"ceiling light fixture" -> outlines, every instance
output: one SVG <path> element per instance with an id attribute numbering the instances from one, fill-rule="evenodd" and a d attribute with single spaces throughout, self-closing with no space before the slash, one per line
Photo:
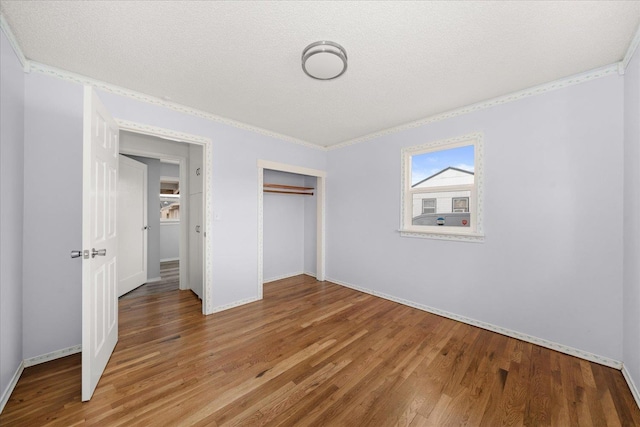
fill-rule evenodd
<path id="1" fill-rule="evenodd" d="M 347 57 L 345 49 L 337 43 L 329 41 L 318 41 L 307 46 L 302 53 L 302 68 L 307 75 L 315 79 L 322 80 L 331 80 L 343 75 L 347 68 Z"/>

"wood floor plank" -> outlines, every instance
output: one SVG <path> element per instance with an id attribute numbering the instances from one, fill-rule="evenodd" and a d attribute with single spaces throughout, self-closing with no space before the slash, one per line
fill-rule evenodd
<path id="1" fill-rule="evenodd" d="M 91 402 L 80 402 L 80 354 L 26 368 L 0 417 L 1 426 L 147 426 L 151 425 L 242 426 L 254 425 L 285 426 L 361 426 L 528 425 L 535 426 L 640 425 L 640 411 L 619 371 L 326 282 L 302 275 L 264 285 L 264 300 L 208 316 L 201 315 L 201 303 L 192 292 L 175 289 L 150 292 L 143 290 L 120 300 L 119 341 Z M 174 272 L 169 275 L 175 281 L 178 275 Z"/>

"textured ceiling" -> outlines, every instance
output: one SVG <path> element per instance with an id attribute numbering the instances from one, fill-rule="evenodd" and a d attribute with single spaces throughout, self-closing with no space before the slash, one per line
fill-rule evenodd
<path id="1" fill-rule="evenodd" d="M 337 144 L 463 106 L 606 65 L 622 60 L 640 22 L 640 1 L 453 2 L 265 2 L 151 1 L 0 1 L 0 8 L 26 58 L 161 98 L 267 130 L 323 146 Z M 300 58 L 303 47 L 317 40 L 332 40 L 345 47 L 349 59 L 348 72 L 334 81 L 317 81 L 306 76 L 301 69 Z"/>

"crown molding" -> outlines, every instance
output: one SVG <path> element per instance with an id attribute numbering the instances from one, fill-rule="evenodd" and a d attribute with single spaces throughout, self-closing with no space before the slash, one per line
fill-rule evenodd
<path id="1" fill-rule="evenodd" d="M 114 119 L 121 130 L 143 134 L 180 142 L 204 144 L 208 144 L 213 141 L 209 138 L 197 135 L 175 131 L 167 129 L 148 125 L 116 118 Z"/>
<path id="2" fill-rule="evenodd" d="M 374 139 L 387 135 L 423 126 L 427 124 L 445 120 L 462 115 L 478 111 L 541 94 L 586 82 L 613 74 L 618 72 L 618 64 L 612 64 L 607 66 L 574 75 L 543 84 L 502 96 L 466 106 L 419 120 L 383 130 L 327 147 L 327 151 L 342 148 Z"/>
<path id="3" fill-rule="evenodd" d="M 190 115 L 251 132 L 283 141 L 300 145 L 322 151 L 326 151 L 326 148 L 312 143 L 244 123 L 212 114 L 204 111 L 135 91 L 78 74 L 34 61 L 30 61 L 30 69 L 39 73 L 71 82 L 84 85 L 89 85 L 99 90 L 154 105 L 166 108 L 182 113 Z"/>
<path id="4" fill-rule="evenodd" d="M 11 46 L 23 68 L 25 72 L 30 72 L 30 62 L 24 55 L 10 27 L 3 14 L 0 14 L 0 28 L 5 34 Z"/>
<path id="5" fill-rule="evenodd" d="M 624 74 L 628 65 L 637 49 L 640 44 L 640 24 L 629 46 L 623 59 L 619 64 L 619 73 Z"/>
<path id="6" fill-rule="evenodd" d="M 321 146 L 299 139 L 196 109 L 149 95 L 44 64 L 26 59 L 23 54 L 4 17 L 0 15 L 0 25 L 8 38 L 26 72 L 34 71 L 64 80 L 85 85 L 90 85 L 97 89 L 187 114 L 280 140 L 320 151 L 327 151 L 342 148 L 395 133 L 500 105 L 597 79 L 617 72 L 622 74 L 640 42 L 640 27 L 638 30 L 624 58 L 621 62 L 567 77 L 519 91 L 431 116 L 412 122 L 389 128 L 329 146 Z"/>

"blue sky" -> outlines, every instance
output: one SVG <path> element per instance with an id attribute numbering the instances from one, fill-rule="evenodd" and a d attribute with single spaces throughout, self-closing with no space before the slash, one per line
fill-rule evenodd
<path id="1" fill-rule="evenodd" d="M 446 150 L 443 150 L 412 156 L 412 185 L 450 166 L 473 172 L 474 170 L 474 146 L 470 145 Z"/>

